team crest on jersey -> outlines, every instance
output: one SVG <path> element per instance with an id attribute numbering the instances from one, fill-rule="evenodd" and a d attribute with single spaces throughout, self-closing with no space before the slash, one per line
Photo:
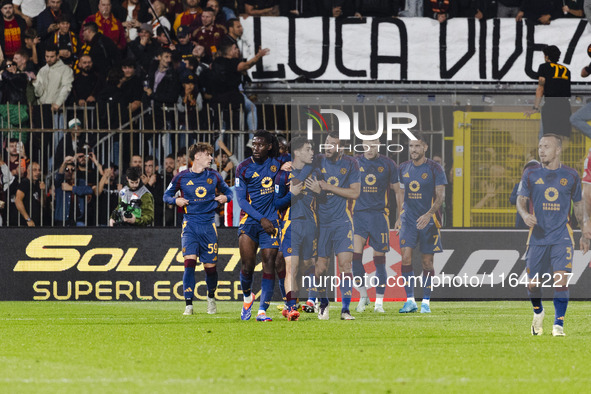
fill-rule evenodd
<path id="1" fill-rule="evenodd" d="M 269 177 L 264 177 L 261 183 L 262 187 L 267 188 L 271 187 L 273 182 L 271 178 Z"/>
<path id="2" fill-rule="evenodd" d="M 568 180 L 566 178 L 562 178 L 560 181 L 560 183 L 562 186 L 566 186 L 568 184 Z"/>
<path id="3" fill-rule="evenodd" d="M 365 183 L 370 186 L 374 185 L 376 182 L 376 176 L 373 174 L 368 174 L 365 178 Z"/>
<path id="4" fill-rule="evenodd" d="M 543 180 L 544 179 L 540 178 L 534 183 L 537 184 L 544 184 Z"/>
<path id="5" fill-rule="evenodd" d="M 194 184 L 191 179 L 186 185 L 189 186 L 194 185 Z"/>
<path id="6" fill-rule="evenodd" d="M 417 192 L 420 188 L 420 185 L 418 181 L 411 181 L 409 185 L 409 189 L 413 192 Z"/>
<path id="7" fill-rule="evenodd" d="M 378 172 L 381 173 L 384 171 L 384 167 L 380 167 L 382 166 L 378 167 Z"/>
<path id="8" fill-rule="evenodd" d="M 553 187 L 550 187 L 546 189 L 545 193 L 545 197 L 547 201 L 552 202 L 557 200 L 559 195 L 559 194 L 557 189 Z"/>
<path id="9" fill-rule="evenodd" d="M 333 186 L 339 186 L 339 179 L 336 177 L 333 176 L 328 178 L 327 183 L 328 183 Z"/>
<path id="10" fill-rule="evenodd" d="M 422 179 L 427 179 L 428 175 L 427 173 L 424 173 L 421 175 Z"/>
<path id="11" fill-rule="evenodd" d="M 406 172 L 403 176 L 404 178 L 408 178 L 409 176 L 408 172 L 407 174 Z"/>
<path id="12" fill-rule="evenodd" d="M 348 171 L 344 168 L 341 168 L 340 173 L 343 175 L 345 175 L 347 172 Z"/>
<path id="13" fill-rule="evenodd" d="M 212 184 L 213 182 L 214 181 L 210 178 L 208 178 L 207 181 L 208 184 Z"/>
<path id="14" fill-rule="evenodd" d="M 255 171 L 252 176 L 252 178 L 259 177 L 259 174 Z"/>
<path id="15" fill-rule="evenodd" d="M 206 191 L 205 187 L 199 186 L 201 187 L 196 188 L 195 192 L 196 196 L 200 198 L 204 197 L 207 193 L 207 189 Z"/>
<path id="16" fill-rule="evenodd" d="M 276 172 L 277 171 L 277 167 L 274 165 L 273 164 L 270 168 L 271 173 L 272 172 Z"/>

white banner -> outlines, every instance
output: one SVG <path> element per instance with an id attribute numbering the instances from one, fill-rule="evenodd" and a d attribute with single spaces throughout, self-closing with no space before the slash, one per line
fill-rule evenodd
<path id="1" fill-rule="evenodd" d="M 559 63 L 566 65 L 571 71 L 572 81 L 583 81 L 579 71 L 591 62 L 586 49 L 591 42 L 591 30 L 585 19 L 559 19 L 546 26 L 517 22 L 511 18 L 496 19 L 483 22 L 474 19 L 456 18 L 442 24 L 427 18 L 373 18 L 361 19 L 353 18 L 336 20 L 327 18 L 291 19 L 280 17 L 242 19 L 244 27 L 245 58 L 254 55 L 254 48 L 270 48 L 270 54 L 249 71 L 253 81 L 274 80 L 292 80 L 302 76 L 312 80 L 440 81 L 485 81 L 524 82 L 535 81 L 538 67 L 544 60 L 542 50 L 545 45 L 556 45 L 562 52 Z"/>

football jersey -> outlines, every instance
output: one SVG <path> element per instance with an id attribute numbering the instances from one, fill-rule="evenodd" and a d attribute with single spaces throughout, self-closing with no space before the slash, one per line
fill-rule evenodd
<path id="1" fill-rule="evenodd" d="M 257 163 L 251 156 L 238 165 L 236 172 L 236 190 L 240 206 L 243 214 L 240 224 L 249 224 L 260 223 L 261 218 L 266 218 L 272 221 L 278 220 L 278 215 L 274 200 L 274 180 L 283 163 L 277 158 L 268 157 L 263 163 Z"/>
<path id="2" fill-rule="evenodd" d="M 276 199 L 284 199 L 290 194 L 289 206 L 282 218 L 283 221 L 290 220 L 309 220 L 316 223 L 315 206 L 315 193 L 311 192 L 304 184 L 300 193 L 296 196 L 292 195 L 289 191 L 288 183 L 293 179 L 297 179 L 304 183 L 307 178 L 313 176 L 312 165 L 308 164 L 301 169 L 297 169 L 293 168 L 291 172 L 280 171 L 276 179 Z"/>
<path id="3" fill-rule="evenodd" d="M 552 245 L 567 242 L 573 242 L 572 233 L 569 223 L 569 217 L 571 201 L 576 202 L 582 200 L 581 183 L 580 177 L 575 170 L 564 165 L 555 170 L 550 170 L 539 165 L 526 169 L 523 175 L 518 191 L 518 195 L 528 197 L 532 203 L 537 223 L 530 231 L 528 245 Z"/>
<path id="4" fill-rule="evenodd" d="M 360 154 L 356 159 L 358 163 L 361 181 L 361 192 L 359 197 L 354 204 L 354 212 L 368 210 L 387 211 L 389 190 L 391 184 L 399 183 L 398 176 L 398 169 L 396 163 L 392 160 L 385 156 L 379 155 L 375 158 L 371 160 Z"/>
<path id="5" fill-rule="evenodd" d="M 162 200 L 168 204 L 175 205 L 175 194 L 180 190 L 181 196 L 189 201 L 189 204 L 183 208 L 184 218 L 192 223 L 203 224 L 210 224 L 214 222 L 215 216 L 215 211 L 218 207 L 219 203 L 215 201 L 216 193 L 216 189 L 227 197 L 229 202 L 232 198 L 232 192 L 217 171 L 208 168 L 200 173 L 196 173 L 189 169 L 180 172 L 174 177 L 165 192 Z"/>
<path id="6" fill-rule="evenodd" d="M 445 173 L 442 167 L 436 162 L 430 159 L 426 159 L 424 163 L 419 166 L 415 166 L 411 160 L 400 164 L 399 171 L 400 188 L 404 190 L 404 201 L 401 216 L 403 220 L 410 221 L 416 221 L 421 216 L 425 214 L 431 209 L 435 196 L 435 187 L 447 184 Z M 435 218 L 441 223 L 438 211 Z"/>
<path id="7" fill-rule="evenodd" d="M 339 160 L 333 161 L 327 158 L 322 154 L 316 156 L 316 162 L 318 177 L 317 179 L 322 179 L 331 185 L 343 188 L 348 188 L 353 184 L 360 183 L 360 177 L 359 168 L 356 160 L 349 156 L 343 155 Z M 332 193 L 326 192 L 324 196 L 318 199 L 318 218 L 321 225 L 345 219 L 350 221 L 351 215 L 347 203 L 347 199 Z"/>
<path id="8" fill-rule="evenodd" d="M 540 65 L 538 71 L 538 77 L 545 77 L 544 92 L 544 97 L 571 97 L 571 77 L 569 69 L 566 66 L 555 63 L 549 63 L 547 62 Z"/>

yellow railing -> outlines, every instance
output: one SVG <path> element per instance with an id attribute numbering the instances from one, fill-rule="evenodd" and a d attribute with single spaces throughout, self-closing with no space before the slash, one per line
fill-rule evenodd
<path id="1" fill-rule="evenodd" d="M 485 112 L 464 112 L 456 111 L 454 115 L 454 179 L 453 202 L 453 227 L 514 228 L 516 208 L 508 201 L 513 188 L 521 178 L 523 167 L 529 160 L 538 159 L 537 148 L 540 117 L 538 113 L 528 119 L 520 112 L 503 113 Z M 584 160 L 591 145 L 588 139 L 574 128 L 570 139 L 562 154 L 562 162 L 571 167 L 581 174 Z"/>

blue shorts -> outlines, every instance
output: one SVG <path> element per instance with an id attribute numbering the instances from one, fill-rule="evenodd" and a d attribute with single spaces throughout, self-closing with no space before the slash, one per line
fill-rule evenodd
<path id="1" fill-rule="evenodd" d="M 400 246 L 401 248 L 406 247 L 414 248 L 418 245 L 420 245 L 420 251 L 424 254 L 442 253 L 442 247 L 440 231 L 432 220 L 424 229 L 420 230 L 416 229 L 416 222 L 408 222 L 403 219 L 399 234 Z"/>
<path id="2" fill-rule="evenodd" d="M 300 261 L 310 260 L 317 255 L 317 232 L 316 223 L 312 221 L 297 220 L 292 222 L 289 228 L 291 239 L 286 236 L 286 243 L 289 243 L 292 250 L 289 255 L 298 256 Z M 283 250 L 283 240 L 282 242 L 282 252 Z M 284 256 L 288 256 L 284 251 Z"/>
<path id="3" fill-rule="evenodd" d="M 377 211 L 365 210 L 354 213 L 354 234 L 360 236 L 365 240 L 369 239 L 369 245 L 377 252 L 388 252 L 390 248 L 389 245 L 389 220 L 384 211 Z"/>
<path id="4" fill-rule="evenodd" d="M 353 252 L 353 224 L 348 220 L 341 222 L 335 222 L 328 225 L 322 225 L 319 227 L 318 244 L 318 257 L 323 258 L 329 258 L 334 254 L 338 255 L 339 253 L 346 252 Z"/>
<path id="5" fill-rule="evenodd" d="M 251 238 L 258 245 L 260 249 L 279 249 L 279 224 L 277 220 L 272 221 L 276 230 L 274 236 L 271 236 L 264 231 L 260 223 L 244 224 L 240 224 L 238 231 L 239 238 L 243 234 L 245 234 Z"/>
<path id="6" fill-rule="evenodd" d="M 197 224 L 191 223 L 186 220 L 182 223 L 182 232 L 181 236 L 182 240 L 182 248 L 183 256 L 192 255 L 196 255 L 201 263 L 206 264 L 216 264 L 218 259 L 218 243 L 217 230 L 215 224 Z"/>
<path id="7" fill-rule="evenodd" d="M 534 277 L 536 274 L 541 275 L 558 271 L 572 272 L 572 264 L 574 249 L 574 245 L 568 242 L 552 245 L 530 245 L 527 250 L 526 259 L 526 271 L 530 279 Z"/>

